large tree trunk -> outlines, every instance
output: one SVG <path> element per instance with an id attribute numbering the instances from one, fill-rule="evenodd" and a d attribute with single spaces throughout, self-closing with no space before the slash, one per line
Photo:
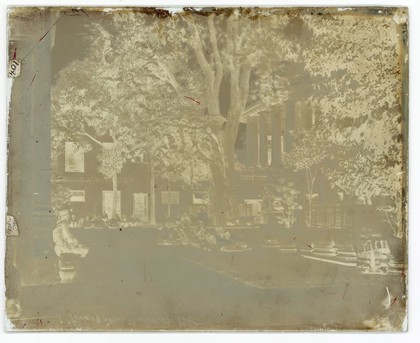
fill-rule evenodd
<path id="1" fill-rule="evenodd" d="M 219 155 L 210 166 L 213 182 L 215 220 L 219 224 L 236 221 L 236 214 L 234 184 L 235 166 L 234 147 L 241 117 L 244 112 L 249 94 L 249 89 L 251 70 L 251 65 L 240 58 L 241 47 L 237 38 L 240 31 L 237 18 L 231 18 L 227 23 L 226 31 L 227 39 L 225 50 L 227 58 L 226 63 L 222 60 L 218 44 L 217 34 L 214 24 L 215 15 L 208 15 L 209 46 L 203 39 L 193 20 L 190 24 L 192 38 L 190 43 L 203 74 L 207 92 L 207 108 L 209 115 L 218 118 L 224 117 L 227 121 L 224 125 L 213 130 L 214 135 L 218 137 L 219 146 L 215 149 Z M 221 94 L 220 89 L 223 77 L 229 75 L 229 108 L 226 116 L 221 116 L 221 97 L 226 96 Z M 208 58 L 210 49 L 212 54 L 212 59 Z"/>
<path id="2" fill-rule="evenodd" d="M 167 214 L 167 219 L 169 220 L 171 216 L 171 196 L 170 185 L 170 181 L 168 181 L 167 191 L 168 193 L 168 197 Z"/>
<path id="3" fill-rule="evenodd" d="M 306 227 L 310 227 L 311 226 L 312 218 L 312 193 L 311 191 L 308 195 L 308 207 L 307 214 Z"/>
<path id="4" fill-rule="evenodd" d="M 222 225 L 228 223 L 235 223 L 236 217 L 236 205 L 234 187 L 234 171 L 220 164 L 210 164 L 210 170 L 212 175 L 213 191 L 213 200 L 214 218 L 216 222 L 216 225 Z"/>
<path id="5" fill-rule="evenodd" d="M 156 209 L 156 203 L 155 198 L 156 200 L 155 191 L 156 186 L 155 183 L 155 174 L 153 166 L 153 165 L 150 161 L 150 207 L 149 205 L 150 211 L 150 224 L 155 225 L 156 223 L 156 219 L 155 215 Z"/>
<path id="6" fill-rule="evenodd" d="M 118 201 L 118 197 L 117 178 L 117 174 L 115 173 L 112 177 L 112 188 L 113 194 L 112 209 L 111 218 L 116 218 L 118 213 L 117 214 Z"/>
<path id="7" fill-rule="evenodd" d="M 313 192 L 316 172 L 311 171 L 310 169 L 306 169 L 307 183 L 308 208 L 307 212 L 306 221 L 306 227 L 310 227 L 312 224 L 312 216 L 313 198 L 314 194 Z"/>

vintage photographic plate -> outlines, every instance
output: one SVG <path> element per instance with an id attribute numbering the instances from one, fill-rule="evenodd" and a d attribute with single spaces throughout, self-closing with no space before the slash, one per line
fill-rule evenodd
<path id="1" fill-rule="evenodd" d="M 407 264 L 408 10 L 402 7 L 316 8 L 187 8 L 174 11 L 152 8 L 47 8 L 10 7 L 8 13 L 8 76 L 12 82 L 8 118 L 8 163 L 6 277 L 6 308 L 10 331 L 153 331 L 157 330 L 378 331 L 406 331 Z"/>

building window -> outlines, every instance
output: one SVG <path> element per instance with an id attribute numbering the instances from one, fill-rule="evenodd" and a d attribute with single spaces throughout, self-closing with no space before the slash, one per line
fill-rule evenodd
<path id="1" fill-rule="evenodd" d="M 65 145 L 65 172 L 84 172 L 84 152 L 77 148 L 75 144 L 71 142 L 66 142 Z"/>
<path id="2" fill-rule="evenodd" d="M 241 180 L 246 181 L 252 181 L 250 182 L 257 181 L 263 181 L 263 182 L 268 180 L 268 176 L 266 175 L 241 175 Z"/>
<path id="3" fill-rule="evenodd" d="M 262 214 L 262 210 L 263 200 L 261 199 L 245 199 L 244 201 L 248 208 L 248 214 L 251 216 L 259 216 Z"/>
<path id="4" fill-rule="evenodd" d="M 193 204 L 197 205 L 201 205 L 208 204 L 209 202 L 209 193 L 207 192 L 194 192 L 193 195 Z"/>
<path id="5" fill-rule="evenodd" d="M 284 137 L 282 134 L 280 137 L 280 151 L 281 155 L 284 155 L 284 150 L 285 152 L 284 147 Z"/>
<path id="6" fill-rule="evenodd" d="M 312 127 L 315 127 L 316 121 L 316 114 L 313 109 L 311 112 L 311 121 Z"/>
<path id="7" fill-rule="evenodd" d="M 272 166 L 272 157 L 273 153 L 272 148 L 272 135 L 267 135 L 267 159 L 268 165 Z"/>
<path id="8" fill-rule="evenodd" d="M 70 190 L 70 202 L 85 202 L 85 191 L 83 190 Z"/>
<path id="9" fill-rule="evenodd" d="M 107 218 L 112 218 L 114 202 L 114 192 L 112 191 L 102 191 L 102 215 L 106 214 Z M 117 191 L 116 201 L 116 206 L 115 211 L 116 213 L 120 218 L 121 214 L 121 192 Z"/>
<path id="10" fill-rule="evenodd" d="M 146 193 L 133 193 L 133 217 L 141 221 L 142 222 L 147 222 L 149 221 L 148 212 L 149 212 L 148 205 L 148 194 Z"/>
<path id="11" fill-rule="evenodd" d="M 342 207 L 340 203 L 337 203 L 336 206 L 335 223 L 335 227 L 338 228 L 342 228 Z"/>
<path id="12" fill-rule="evenodd" d="M 164 205 L 175 205 L 179 204 L 179 192 L 177 191 L 162 191 L 161 198 L 161 203 Z"/>
<path id="13" fill-rule="evenodd" d="M 114 147 L 114 143 L 112 142 L 103 142 L 102 144 L 105 149 L 112 149 Z"/>
<path id="14" fill-rule="evenodd" d="M 303 107 L 301 102 L 299 101 L 295 103 L 295 129 L 299 129 L 303 127 L 302 108 Z"/>

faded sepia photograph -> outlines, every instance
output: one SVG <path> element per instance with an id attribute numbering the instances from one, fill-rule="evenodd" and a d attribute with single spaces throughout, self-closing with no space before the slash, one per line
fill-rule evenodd
<path id="1" fill-rule="evenodd" d="M 10 331 L 231 331 L 405 331 L 407 327 L 408 9 L 403 7 L 323 8 L 319 7 L 247 8 L 180 8 L 172 10 L 140 7 L 130 8 L 9 7 L 7 77 L 12 80 L 8 117 L 6 255 L 6 314 Z"/>

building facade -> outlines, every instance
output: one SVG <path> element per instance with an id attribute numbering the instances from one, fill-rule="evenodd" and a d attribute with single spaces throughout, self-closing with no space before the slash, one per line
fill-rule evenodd
<path id="1" fill-rule="evenodd" d="M 306 223 L 309 210 L 307 206 L 309 194 L 307 195 L 305 171 L 288 171 L 283 162 L 284 156 L 293 149 L 294 141 L 293 132 L 300 129 L 310 130 L 315 129 L 319 119 L 319 112 L 307 101 L 297 100 L 290 100 L 276 106 L 269 112 L 263 112 L 247 118 L 246 128 L 239 132 L 242 137 L 237 140 L 237 156 L 243 168 L 237 172 L 237 192 L 239 200 L 239 214 L 243 221 L 249 223 L 268 224 L 279 223 L 277 209 L 268 209 L 265 199 L 264 192 L 268 192 L 279 179 L 284 178 L 292 182 L 298 192 L 297 201 L 300 205 L 296 206 L 293 212 L 292 223 L 282 223 L 284 227 L 296 226 L 318 228 L 350 229 L 368 223 L 375 219 L 376 213 L 372 211 L 361 214 L 370 206 L 357 200 L 346 197 L 337 190 L 332 188 L 331 182 L 321 174 L 316 181 L 310 212 L 311 212 L 309 223 Z"/>
<path id="2" fill-rule="evenodd" d="M 162 223 L 171 218 L 179 218 L 186 207 L 194 214 L 202 207 L 208 206 L 208 191 L 201 189 L 194 191 L 179 182 L 170 183 L 166 180 L 156 177 L 153 191 L 150 182 L 151 178 L 149 164 L 145 161 L 132 161 L 125 163 L 121 171 L 117 176 L 117 193 L 116 212 L 118 221 L 135 223 L 138 225 L 151 223 L 153 207 L 151 203 L 151 194 L 154 190 L 155 206 L 154 211 L 156 222 Z M 106 221 L 112 218 L 114 195 L 112 179 L 106 177 L 100 173 L 98 158 L 101 147 L 97 146 L 86 152 L 76 146 L 75 142 L 65 142 L 62 153 L 57 154 L 54 168 L 53 183 L 55 191 L 67 192 L 67 202 L 76 223 L 82 220 L 79 225 L 85 225 L 89 222 L 101 225 L 101 221 Z"/>
<path id="3" fill-rule="evenodd" d="M 365 208 L 367 204 L 358 204 L 352 199 L 347 198 L 332 188 L 329 180 L 321 175 L 317 178 L 310 211 L 307 206 L 308 198 L 304 171 L 292 171 L 286 168 L 283 162 L 284 156 L 293 149 L 293 132 L 299 129 L 313 129 L 317 124 L 317 112 L 307 101 L 288 101 L 275 107 L 271 110 L 248 117 L 239 127 L 235 148 L 237 167 L 235 171 L 235 197 L 237 221 L 232 224 L 247 225 L 276 224 L 286 228 L 294 227 L 333 228 L 337 229 L 352 228 L 360 224 L 360 218 L 369 223 L 369 220 L 359 214 L 361 208 Z M 211 219 L 211 183 L 205 184 L 197 189 L 192 189 L 181 182 L 169 182 L 156 176 L 154 185 L 152 190 L 150 168 L 146 160 L 126 162 L 117 177 L 117 191 L 116 212 L 119 221 L 141 224 L 153 224 L 153 216 L 158 224 L 178 220 L 186 212 L 191 218 L 204 210 Z M 81 218 L 94 222 L 98 219 L 107 220 L 111 218 L 114 204 L 113 182 L 101 174 L 98 167 L 98 157 L 101 147 L 97 146 L 85 153 L 72 142 L 66 142 L 62 152 L 56 158 L 55 174 L 53 178 L 54 184 L 63 186 L 69 193 L 69 205 L 77 222 Z M 291 182 L 296 192 L 295 206 L 285 219 L 284 207 L 272 205 L 288 194 L 273 195 L 274 184 L 283 178 Z M 308 211 L 312 213 L 308 224 Z M 271 204 L 268 196 L 274 197 Z M 151 204 L 153 197 L 156 205 Z M 285 192 L 292 191 L 286 188 Z"/>

